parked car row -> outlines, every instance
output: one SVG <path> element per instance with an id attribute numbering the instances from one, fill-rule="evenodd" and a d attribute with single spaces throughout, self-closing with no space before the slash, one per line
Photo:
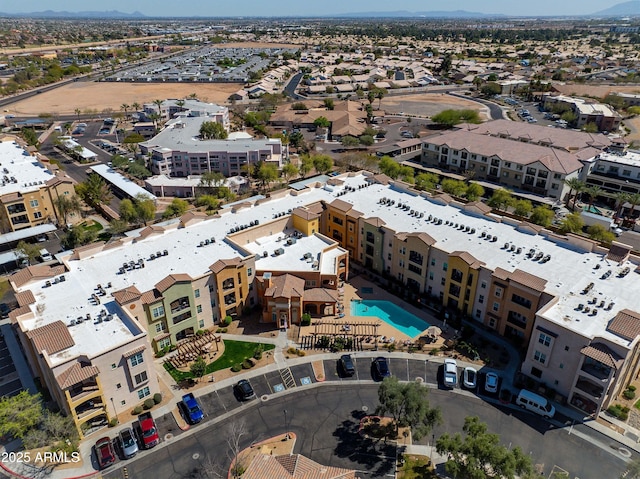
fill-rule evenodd
<path id="1" fill-rule="evenodd" d="M 138 453 L 139 449 L 138 443 L 139 439 L 134 432 L 132 428 L 128 427 L 121 430 L 118 435 L 114 440 L 108 437 L 103 437 L 96 441 L 95 446 L 95 451 L 99 469 L 102 470 L 114 464 L 117 461 L 116 448 L 121 459 L 129 459 L 133 457 Z"/>

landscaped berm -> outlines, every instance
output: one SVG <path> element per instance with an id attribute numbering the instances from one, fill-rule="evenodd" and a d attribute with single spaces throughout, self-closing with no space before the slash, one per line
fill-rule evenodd
<path id="1" fill-rule="evenodd" d="M 190 353 L 181 353 L 180 345 L 176 351 L 168 353 L 164 362 L 164 368 L 180 386 L 188 387 L 194 384 L 198 379 L 229 368 L 234 372 L 254 367 L 263 357 L 264 353 L 276 347 L 272 344 L 227 340 L 223 340 L 211 333 L 193 337 L 193 344 L 200 344 Z M 190 354 L 185 361 L 185 356 L 178 357 L 179 354 Z"/>

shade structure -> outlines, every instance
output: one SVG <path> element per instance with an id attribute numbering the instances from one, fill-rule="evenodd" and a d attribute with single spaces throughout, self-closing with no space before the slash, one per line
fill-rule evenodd
<path id="1" fill-rule="evenodd" d="M 436 338 L 442 334 L 442 331 L 440 327 L 436 326 L 429 326 L 431 327 L 427 328 L 426 333 L 429 337 Z"/>

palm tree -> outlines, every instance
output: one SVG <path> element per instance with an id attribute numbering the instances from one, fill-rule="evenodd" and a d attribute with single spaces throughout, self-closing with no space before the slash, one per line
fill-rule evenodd
<path id="1" fill-rule="evenodd" d="M 158 117 L 161 118 L 162 118 L 162 113 L 161 109 L 163 102 L 164 101 L 160 99 L 156 99 L 152 102 L 157 106 L 158 110 Z"/>
<path id="2" fill-rule="evenodd" d="M 584 189 L 585 183 L 579 180 L 578 178 L 573 177 L 564 180 L 565 185 L 569 186 L 570 190 L 567 199 L 566 205 L 568 206 L 571 201 L 574 190 L 576 199 L 577 198 L 577 194 Z M 572 211 L 575 211 L 575 200 L 572 206 Z"/>
<path id="3" fill-rule="evenodd" d="M 69 196 L 62 195 L 54 198 L 54 205 L 58 213 L 62 218 L 62 224 L 67 224 L 67 219 L 70 214 L 77 213 L 81 211 L 82 207 L 81 201 L 77 195 L 73 195 Z"/>
<path id="4" fill-rule="evenodd" d="M 375 94 L 376 98 L 379 100 L 379 104 L 378 111 L 379 109 L 380 111 L 382 98 L 386 95 L 387 91 L 383 88 L 378 88 L 380 89 L 376 89 Z"/>
<path id="5" fill-rule="evenodd" d="M 176 105 L 182 110 L 182 108 L 185 104 L 185 100 L 183 99 L 181 99 L 176 101 Z"/>
<path id="6" fill-rule="evenodd" d="M 138 102 L 135 102 L 131 104 L 132 111 L 137 112 L 140 110 L 141 106 Z"/>
<path id="7" fill-rule="evenodd" d="M 591 213 L 591 207 L 597 196 L 598 196 L 604 191 L 599 186 L 593 185 L 589 186 L 584 189 L 584 194 L 586 194 L 588 198 L 588 206 L 587 211 Z"/>
<path id="8" fill-rule="evenodd" d="M 475 76 L 472 83 L 475 87 L 476 91 L 479 91 L 481 86 L 483 82 L 482 78 L 479 76 Z"/>
<path id="9" fill-rule="evenodd" d="M 124 111 L 125 121 L 127 120 L 128 116 L 128 111 L 130 107 L 130 105 L 123 103 L 120 107 L 120 109 Z"/>
<path id="10" fill-rule="evenodd" d="M 75 111 L 78 120 L 80 119 L 80 115 L 81 111 L 79 108 L 76 108 Z"/>
<path id="11" fill-rule="evenodd" d="M 628 201 L 631 205 L 629 216 L 632 218 L 636 217 L 635 216 L 635 208 L 639 203 L 640 205 L 640 193 L 634 193 L 629 196 L 629 197 Z"/>
<path id="12" fill-rule="evenodd" d="M 623 209 L 624 205 L 624 204 L 629 202 L 630 194 L 625 192 L 619 192 L 614 195 L 614 196 L 616 208 L 614 217 L 616 218 L 620 217 L 621 210 Z"/>

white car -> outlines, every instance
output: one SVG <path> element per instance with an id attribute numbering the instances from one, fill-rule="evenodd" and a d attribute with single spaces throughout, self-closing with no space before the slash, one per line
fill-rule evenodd
<path id="1" fill-rule="evenodd" d="M 496 393 L 498 389 L 499 380 L 499 376 L 494 372 L 490 372 L 486 374 L 485 383 L 484 387 L 487 392 L 492 393 Z"/>
<path id="2" fill-rule="evenodd" d="M 463 374 L 463 384 L 465 388 L 470 389 L 475 389 L 477 385 L 477 370 L 472 367 L 465 367 Z"/>
<path id="3" fill-rule="evenodd" d="M 457 362 L 453 359 L 445 359 L 444 364 L 443 374 L 443 378 L 444 386 L 448 388 L 454 388 L 457 382 Z"/>

